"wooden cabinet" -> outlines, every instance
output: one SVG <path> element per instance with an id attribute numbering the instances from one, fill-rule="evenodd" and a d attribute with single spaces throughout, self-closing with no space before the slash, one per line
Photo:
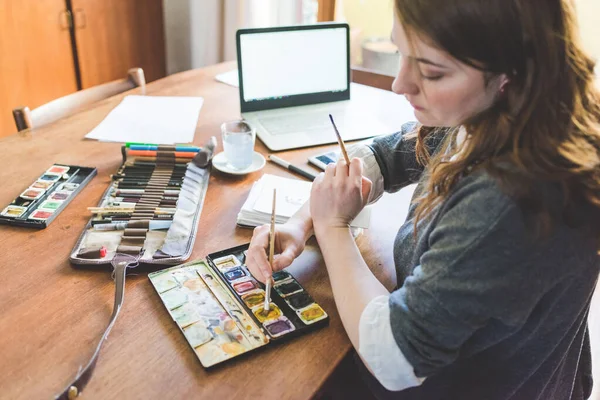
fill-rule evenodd
<path id="1" fill-rule="evenodd" d="M 335 16 L 335 0 L 318 0 L 318 11 L 317 20 L 320 22 L 329 21 L 333 21 Z"/>
<path id="2" fill-rule="evenodd" d="M 25 105 L 34 108 L 52 99 L 77 91 L 77 82 L 68 21 L 66 17 L 65 0 L 0 0 L 0 136 L 6 136 L 16 132 L 11 112 L 13 108 Z"/>
<path id="3" fill-rule="evenodd" d="M 125 77 L 130 67 L 143 67 L 147 82 L 166 76 L 162 0 L 0 0 L 0 138 L 17 132 L 11 114 L 13 108 L 26 105 L 32 108 L 75 91 Z"/>
<path id="4" fill-rule="evenodd" d="M 82 88 L 87 88 L 102 83 L 124 77 L 130 67 L 143 67 L 147 83 L 165 76 L 165 55 L 162 0 L 71 0 L 72 6 Z"/>

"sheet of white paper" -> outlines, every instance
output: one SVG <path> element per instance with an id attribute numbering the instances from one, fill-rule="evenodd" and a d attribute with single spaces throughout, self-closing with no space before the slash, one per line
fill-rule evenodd
<path id="1" fill-rule="evenodd" d="M 239 87 L 239 81 L 238 70 L 237 69 L 216 75 L 215 79 L 220 82 L 236 87 Z"/>
<path id="2" fill-rule="evenodd" d="M 204 99 L 200 97 L 171 97 L 130 95 L 125 97 L 121 103 L 114 109 L 107 116 L 100 124 L 87 134 L 85 138 L 116 142 L 132 142 L 162 144 L 191 143 L 193 140 L 199 114 Z"/>

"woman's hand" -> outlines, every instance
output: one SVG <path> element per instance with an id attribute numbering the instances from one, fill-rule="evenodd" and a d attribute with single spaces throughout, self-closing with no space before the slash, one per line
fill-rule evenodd
<path id="1" fill-rule="evenodd" d="M 272 276 L 272 272 L 281 270 L 287 267 L 303 252 L 306 241 L 310 233 L 305 231 L 301 224 L 288 221 L 287 223 L 275 226 L 275 231 L 274 250 L 275 254 L 272 268 L 269 264 L 268 259 L 270 225 L 266 224 L 255 228 L 247 254 L 246 261 L 246 265 L 254 277 L 263 283 Z"/>
<path id="2" fill-rule="evenodd" d="M 362 159 L 354 158 L 348 166 L 344 160 L 340 160 L 335 164 L 329 164 L 324 172 L 319 175 L 313 182 L 310 201 L 310 211 L 314 226 L 315 233 L 331 228 L 348 228 L 350 224 L 366 204 L 372 185 L 370 180 L 362 176 L 363 170 Z"/>

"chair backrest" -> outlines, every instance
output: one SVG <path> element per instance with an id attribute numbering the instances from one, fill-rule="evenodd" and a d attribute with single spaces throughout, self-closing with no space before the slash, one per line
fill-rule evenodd
<path id="1" fill-rule="evenodd" d="M 142 94 L 145 94 L 145 79 L 143 70 L 140 68 L 131 68 L 126 78 L 99 85 L 73 93 L 49 102 L 33 110 L 28 107 L 21 107 L 13 109 L 13 115 L 18 132 L 27 129 L 40 127 L 70 115 L 96 102 L 126 91 L 136 87 L 140 87 Z"/>
<path id="2" fill-rule="evenodd" d="M 381 89 L 391 91 L 393 81 L 394 77 L 387 75 L 382 74 L 371 70 L 356 66 L 352 66 L 351 71 L 351 78 L 352 82 L 353 82 Z"/>

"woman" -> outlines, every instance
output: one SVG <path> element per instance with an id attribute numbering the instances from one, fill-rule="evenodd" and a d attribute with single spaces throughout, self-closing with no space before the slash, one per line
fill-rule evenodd
<path id="1" fill-rule="evenodd" d="M 392 89 L 412 102 L 419 125 L 408 124 L 397 134 L 375 139 L 372 145 L 355 148 L 350 166 L 341 160 L 314 181 L 309 203 L 276 231 L 277 255 L 272 270 L 286 268 L 303 250 L 305 241 L 314 233 L 322 252 L 341 319 L 352 343 L 367 368 L 382 386 L 372 386 L 377 395 L 408 399 L 585 399 L 591 390 L 589 343 L 586 324 L 590 299 L 599 274 L 600 222 L 600 99 L 593 85 L 593 63 L 580 47 L 570 0 L 523 1 L 519 0 L 396 0 L 392 37 L 401 55 L 401 66 Z M 351 235 L 349 224 L 367 202 L 375 201 L 383 191 L 393 192 L 413 182 L 418 182 L 408 218 L 396 236 L 394 256 L 399 288 L 390 294 L 368 269 Z M 247 264 L 256 277 L 264 281 L 273 273 L 267 260 L 268 227 L 258 227 L 252 239 Z"/>

